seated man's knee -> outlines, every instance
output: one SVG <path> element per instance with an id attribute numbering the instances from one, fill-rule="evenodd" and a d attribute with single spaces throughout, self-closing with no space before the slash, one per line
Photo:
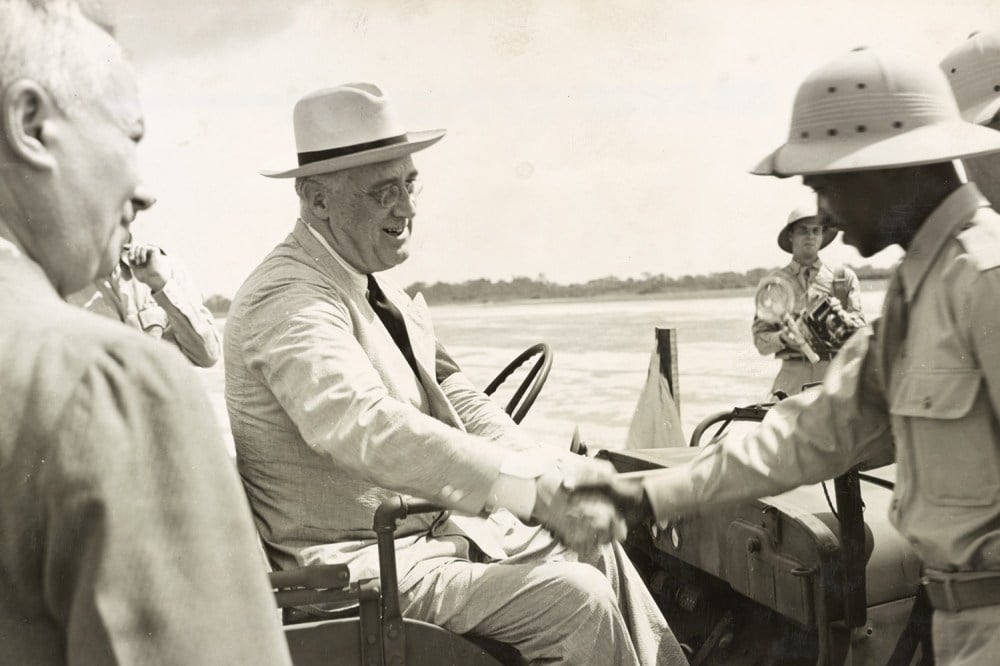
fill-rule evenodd
<path id="1" fill-rule="evenodd" d="M 546 573 L 550 578 L 549 583 L 560 600 L 569 609 L 598 615 L 614 613 L 617 608 L 617 598 L 609 582 L 603 573 L 591 565 L 577 562 L 562 562 L 550 565 L 552 569 Z"/>

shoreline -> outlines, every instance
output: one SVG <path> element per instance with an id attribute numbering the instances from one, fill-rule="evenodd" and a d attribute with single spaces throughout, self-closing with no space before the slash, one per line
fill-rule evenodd
<path id="1" fill-rule="evenodd" d="M 703 288 L 684 289 L 645 293 L 631 293 L 616 292 L 587 296 L 568 296 L 531 298 L 451 300 L 451 301 L 438 302 L 427 299 L 430 307 L 509 305 L 550 304 L 572 302 L 598 302 L 618 301 L 716 299 L 743 297 L 752 298 L 757 287 L 741 287 L 713 289 Z M 880 278 L 871 280 L 860 280 L 861 292 L 884 291 L 889 279 Z"/>

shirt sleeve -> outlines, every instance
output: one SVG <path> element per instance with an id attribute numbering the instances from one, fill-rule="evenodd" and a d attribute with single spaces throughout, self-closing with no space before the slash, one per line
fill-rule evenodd
<path id="1" fill-rule="evenodd" d="M 882 458 L 892 450 L 891 430 L 882 387 L 877 373 L 878 361 L 869 329 L 864 329 L 853 337 L 832 363 L 823 385 L 779 402 L 768 414 L 760 426 L 746 437 L 708 446 L 689 464 L 652 473 L 645 477 L 644 484 L 658 522 L 662 525 L 673 516 L 695 513 L 715 506 L 778 494 L 799 486 L 831 478 L 862 462 Z"/>
<path id="2" fill-rule="evenodd" d="M 760 354 L 764 356 L 770 355 L 782 350 L 785 346 L 780 337 L 780 324 L 766 322 L 754 316 L 752 327 L 753 339 L 755 346 Z"/>
<path id="3" fill-rule="evenodd" d="M 978 273 L 969 290 L 963 290 L 968 300 L 966 305 L 960 311 L 962 318 L 967 319 L 967 323 L 963 322 L 962 329 L 971 335 L 971 347 L 977 358 L 993 408 L 994 414 L 1000 414 L 1000 338 L 1000 309 L 997 305 L 1000 294 L 1000 267 Z"/>
<path id="4" fill-rule="evenodd" d="M 172 355 L 157 355 L 150 347 L 145 355 L 123 352 L 116 359 L 105 355 L 87 369 L 68 403 L 58 430 L 54 434 L 55 454 L 42 471 L 45 561 L 42 573 L 48 611 L 65 632 L 68 663 L 191 664 L 195 663 L 286 664 L 291 663 L 255 539 L 247 503 L 204 393 L 192 389 L 198 378 Z"/>
<path id="5" fill-rule="evenodd" d="M 164 338 L 171 340 L 191 362 L 201 367 L 212 367 L 220 357 L 220 343 L 219 334 L 214 324 L 214 317 L 204 305 L 200 294 L 186 274 L 175 267 L 173 276 L 162 289 L 152 294 L 152 299 L 166 312 L 168 324 L 164 332 Z"/>
<path id="6" fill-rule="evenodd" d="M 439 384 L 468 431 L 497 443 L 507 449 L 499 474 L 491 488 L 486 508 L 504 507 L 523 520 L 530 520 L 536 499 L 536 479 L 546 472 L 558 469 L 558 458 L 569 451 L 561 451 L 551 446 L 545 446 L 526 436 L 510 417 L 494 400 L 472 385 L 466 376 L 458 371 L 449 374 Z M 442 355 L 450 360 L 442 345 L 438 342 L 438 377 L 442 374 L 440 368 Z M 451 361 L 456 370 L 458 365 Z"/>
<path id="7" fill-rule="evenodd" d="M 861 287 L 859 279 L 854 271 L 845 268 L 849 284 L 848 289 L 848 311 L 857 314 L 864 322 L 864 316 L 862 308 L 861 295 Z"/>

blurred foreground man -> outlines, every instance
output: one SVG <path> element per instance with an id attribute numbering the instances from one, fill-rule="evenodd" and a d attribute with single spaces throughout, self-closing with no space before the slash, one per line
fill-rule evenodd
<path id="1" fill-rule="evenodd" d="M 296 103 L 294 121 L 299 167 L 263 175 L 295 179 L 301 214 L 291 234 L 258 266 L 235 296 L 225 331 L 226 394 L 240 471 L 271 560 L 281 569 L 311 563 L 345 562 L 356 579 L 376 576 L 377 558 L 371 526 L 375 509 L 386 499 L 405 492 L 470 515 L 413 516 L 401 523 L 396 542 L 403 614 L 462 633 L 472 633 L 514 645 L 529 662 L 551 664 L 684 664 L 678 644 L 620 545 L 608 543 L 619 529 L 612 506 L 602 497 L 568 504 L 564 483 L 610 475 L 606 464 L 529 442 L 495 403 L 472 386 L 436 339 L 423 297 L 411 298 L 378 274 L 403 262 L 409 255 L 419 183 L 411 154 L 438 142 L 445 131 L 404 132 L 388 99 L 373 84 L 357 83 L 314 92 Z M 528 528 L 516 517 L 536 520 L 583 555 L 558 544 L 544 528 Z"/>
<path id="2" fill-rule="evenodd" d="M 838 232 L 825 224 L 813 204 L 797 207 L 791 211 L 777 238 L 778 247 L 793 256 L 788 265 L 771 272 L 761 281 L 779 280 L 794 293 L 794 312 L 801 312 L 817 300 L 829 296 L 836 298 L 843 310 L 861 318 L 860 284 L 855 272 L 844 266 L 829 267 L 820 260 L 819 251 L 831 243 Z M 822 381 L 834 352 L 827 350 L 815 350 L 820 358 L 814 363 L 807 358 L 802 348 L 805 341 L 785 324 L 768 322 L 756 315 L 752 324 L 753 342 L 761 355 L 774 354 L 782 363 L 771 389 L 771 394 L 793 395 L 799 392 L 803 385 Z"/>
<path id="3" fill-rule="evenodd" d="M 5 493 L 0 508 L 0 664 L 284 664 L 289 660 L 257 553 L 248 510 L 206 399 L 191 388 L 198 381 L 184 361 L 147 338 L 60 300 L 113 269 L 136 213 L 152 204 L 136 170 L 136 146 L 144 130 L 133 75 L 114 39 L 83 16 L 76 3 L 0 0 L 0 263 L 0 485 Z"/>
<path id="4" fill-rule="evenodd" d="M 688 465 L 649 474 L 632 498 L 662 525 L 672 516 L 694 513 L 719 504 L 778 494 L 794 487 L 831 478 L 861 463 L 894 459 L 899 463 L 890 519 L 915 548 L 925 564 L 924 588 L 933 607 L 933 646 L 938 664 L 994 664 L 1000 649 L 1000 333 L 1000 219 L 972 184 L 962 184 L 950 160 L 1000 152 L 1000 133 L 963 121 L 942 72 L 861 49 L 835 60 L 811 74 L 798 90 L 788 141 L 756 167 L 755 173 L 781 176 L 800 175 L 849 242 L 866 258 L 895 243 L 907 252 L 890 282 L 881 320 L 854 335 L 832 363 L 823 385 L 777 404 L 753 435 L 707 448 Z M 619 478 L 619 490 L 629 487 Z"/>

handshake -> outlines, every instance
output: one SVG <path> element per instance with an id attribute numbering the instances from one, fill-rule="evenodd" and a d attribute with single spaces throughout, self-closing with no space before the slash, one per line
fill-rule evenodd
<path id="1" fill-rule="evenodd" d="M 537 479 L 535 506 L 532 516 L 566 546 L 582 554 L 615 540 L 623 540 L 629 527 L 653 519 L 653 511 L 640 479 L 618 474 L 609 462 L 581 456 L 571 456 L 561 459 L 559 469 L 548 472 Z"/>

